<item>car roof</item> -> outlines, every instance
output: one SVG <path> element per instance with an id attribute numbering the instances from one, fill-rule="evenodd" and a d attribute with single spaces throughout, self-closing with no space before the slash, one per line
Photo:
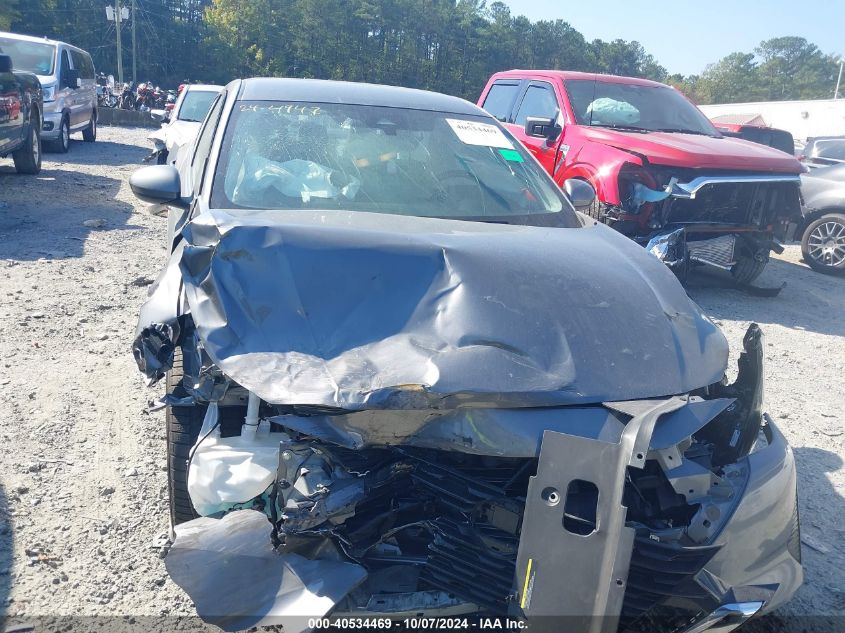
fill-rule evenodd
<path id="1" fill-rule="evenodd" d="M 503 78 L 546 79 L 553 77 L 559 78 L 565 80 L 580 80 L 599 81 L 611 83 L 619 83 L 659 87 L 665 87 L 666 85 L 659 82 L 641 78 L 595 73 L 591 73 L 575 71 L 557 70 L 528 70 L 515 69 L 501 72 L 494 74 L 495 79 Z"/>
<path id="2" fill-rule="evenodd" d="M 490 118 L 489 114 L 468 101 L 439 93 L 415 89 L 375 84 L 311 79 L 277 78 L 254 78 L 241 81 L 237 99 L 245 101 L 284 101 L 381 106 L 484 116 Z"/>
<path id="3" fill-rule="evenodd" d="M 5 37 L 18 40 L 39 43 L 57 45 L 61 45 L 78 50 L 87 54 L 85 50 L 63 41 L 53 40 L 45 37 L 41 37 L 25 35 L 9 32 L 0 31 L 0 37 Z"/>
<path id="4" fill-rule="evenodd" d="M 821 136 L 809 137 L 807 140 L 808 144 L 812 142 L 819 141 L 829 141 L 838 140 L 840 141 L 845 140 L 845 136 Z"/>

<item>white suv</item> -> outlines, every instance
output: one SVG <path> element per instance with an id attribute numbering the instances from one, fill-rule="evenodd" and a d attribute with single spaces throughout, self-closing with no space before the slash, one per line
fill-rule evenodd
<path id="1" fill-rule="evenodd" d="M 63 153 L 68 152 L 71 133 L 82 132 L 83 140 L 90 143 L 96 140 L 97 124 L 97 102 L 95 72 L 93 61 L 88 53 L 67 43 L 46 39 L 4 32 L 0 32 L 0 53 L 11 56 L 15 69 L 31 72 L 38 76 L 43 88 L 44 104 L 42 138 L 47 149 Z"/>

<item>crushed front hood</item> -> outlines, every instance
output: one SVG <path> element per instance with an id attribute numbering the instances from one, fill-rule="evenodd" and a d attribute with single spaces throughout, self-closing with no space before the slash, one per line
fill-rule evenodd
<path id="1" fill-rule="evenodd" d="M 185 250 L 170 263 L 180 266 L 189 309 L 207 354 L 226 375 L 268 402 L 357 409 L 450 408 L 461 405 L 514 407 L 563 405 L 654 397 L 685 392 L 721 380 L 727 363 L 727 343 L 716 327 L 704 317 L 668 269 L 632 242 L 601 224 L 581 229 L 554 229 L 354 212 L 272 211 L 203 212 L 184 229 Z"/>
<path id="2" fill-rule="evenodd" d="M 645 156 L 650 163 L 675 167 L 797 174 L 802 172 L 801 164 L 796 158 L 776 149 L 746 140 L 730 137 L 712 137 L 701 135 L 659 132 L 639 133 L 585 127 L 585 136 L 591 140 Z"/>

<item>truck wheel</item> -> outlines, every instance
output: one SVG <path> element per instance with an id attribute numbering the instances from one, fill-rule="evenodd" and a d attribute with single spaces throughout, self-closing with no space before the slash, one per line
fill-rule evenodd
<path id="1" fill-rule="evenodd" d="M 833 213 L 822 216 L 810 224 L 804 232 L 801 241 L 801 250 L 804 261 L 815 270 L 824 273 L 837 273 L 845 270 L 845 214 Z"/>
<path id="2" fill-rule="evenodd" d="M 84 142 L 92 143 L 96 141 L 97 135 L 97 119 L 96 112 L 92 112 L 90 123 L 88 127 L 83 130 L 82 134 Z"/>
<path id="3" fill-rule="evenodd" d="M 19 149 L 12 154 L 17 173 L 22 174 L 38 174 L 41 169 L 41 145 L 39 132 L 35 123 L 30 125 L 29 137 L 25 144 Z"/>
<path id="4" fill-rule="evenodd" d="M 191 450 L 199 436 L 207 406 L 175 407 L 167 406 L 165 414 L 167 446 L 168 484 L 171 520 L 174 526 L 198 517 L 188 493 L 188 480 L 187 463 Z M 182 385 L 183 369 L 181 349 L 177 347 L 174 353 L 173 366 L 166 376 L 166 392 L 183 398 L 186 394 Z"/>
<path id="5" fill-rule="evenodd" d="M 48 142 L 48 147 L 50 151 L 58 153 L 67 153 L 70 145 L 70 136 L 69 123 L 67 117 L 64 117 L 60 123 L 58 140 Z"/>
<path id="6" fill-rule="evenodd" d="M 731 269 L 731 273 L 735 282 L 739 284 L 746 285 L 754 281 L 763 271 L 768 261 L 760 261 L 751 256 L 740 256 L 734 265 Z"/>

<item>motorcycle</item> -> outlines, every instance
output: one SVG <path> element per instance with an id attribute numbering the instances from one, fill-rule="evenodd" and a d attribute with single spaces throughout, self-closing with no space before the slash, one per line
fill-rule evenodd
<path id="1" fill-rule="evenodd" d="M 114 93 L 114 76 L 107 76 L 103 73 L 99 73 L 96 78 L 96 84 L 98 107 L 115 108 L 118 103 L 118 98 Z"/>
<path id="2" fill-rule="evenodd" d="M 165 109 L 166 99 L 167 93 L 158 86 L 156 86 L 152 93 L 153 108 L 158 109 Z"/>
<path id="3" fill-rule="evenodd" d="M 129 83 L 124 83 L 122 88 L 120 97 L 118 99 L 118 108 L 126 110 L 130 110 L 135 108 L 135 96 Z"/>
<path id="4" fill-rule="evenodd" d="M 138 85 L 136 93 L 136 109 L 140 111 L 148 111 L 154 107 L 154 88 L 150 82 L 143 82 Z"/>

